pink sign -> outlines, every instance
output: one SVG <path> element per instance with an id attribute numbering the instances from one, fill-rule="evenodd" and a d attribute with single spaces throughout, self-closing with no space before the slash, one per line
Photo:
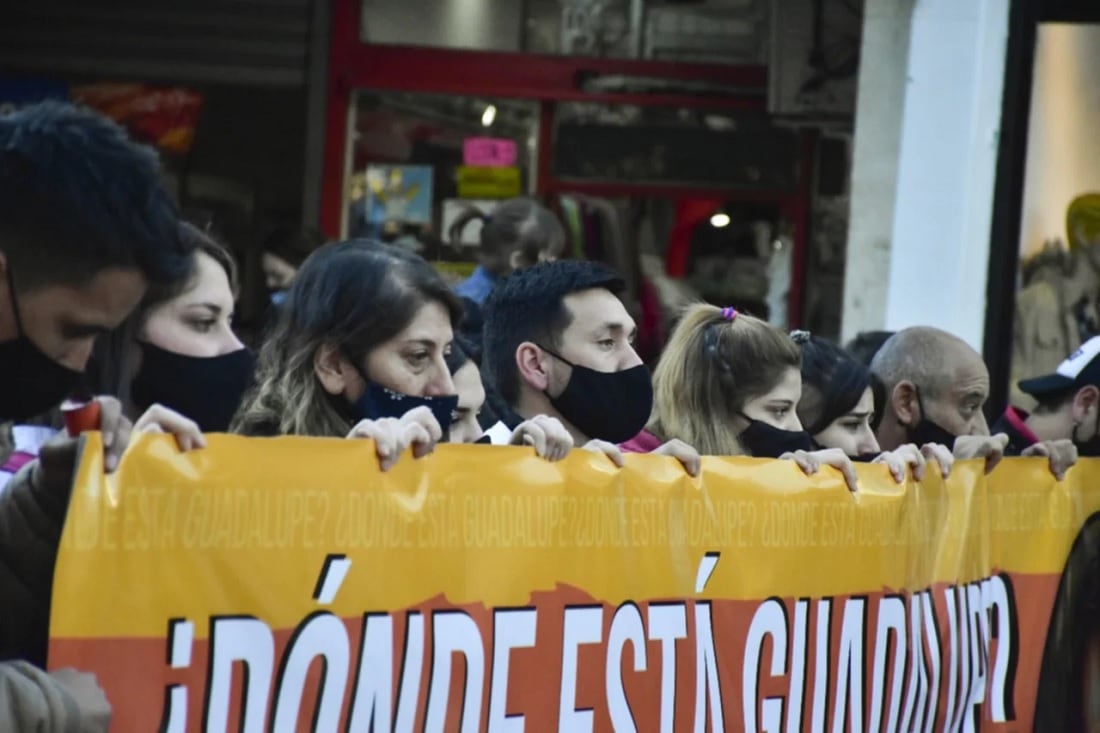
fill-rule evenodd
<path id="1" fill-rule="evenodd" d="M 505 167 L 514 165 L 517 158 L 517 145 L 515 141 L 510 139 L 490 138 L 469 138 L 464 141 L 463 151 L 465 165 L 479 167 Z"/>

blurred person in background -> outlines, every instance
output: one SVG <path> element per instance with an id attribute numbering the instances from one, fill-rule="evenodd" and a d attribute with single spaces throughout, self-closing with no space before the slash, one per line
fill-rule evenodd
<path id="1" fill-rule="evenodd" d="M 858 361 L 869 368 L 874 357 L 885 342 L 894 335 L 894 331 L 866 331 L 858 334 L 845 346 L 846 350 Z"/>
<path id="2" fill-rule="evenodd" d="M 474 207 L 458 218 L 450 227 L 450 238 L 454 241 L 460 239 L 462 230 L 472 221 L 481 221 L 478 255 L 479 264 L 471 276 L 456 288 L 456 293 L 461 297 L 482 306 L 501 279 L 517 270 L 537 263 L 557 260 L 563 255 L 566 245 L 565 229 L 555 215 L 532 198 L 515 198 L 501 203 L 489 216 Z"/>

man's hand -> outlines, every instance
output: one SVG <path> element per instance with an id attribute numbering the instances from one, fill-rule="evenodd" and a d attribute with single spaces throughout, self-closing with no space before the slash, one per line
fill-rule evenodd
<path id="1" fill-rule="evenodd" d="M 50 676 L 70 694 L 78 708 L 81 733 L 106 733 L 110 723 L 112 709 L 103 690 L 99 685 L 95 674 L 67 668 L 51 672 Z"/>
<path id="2" fill-rule="evenodd" d="M 1004 453 L 1009 441 L 1008 436 L 1002 433 L 994 436 L 961 436 L 956 439 L 953 452 L 955 460 L 959 461 L 980 458 L 985 459 L 985 473 L 990 473 L 1004 457 Z"/>
<path id="3" fill-rule="evenodd" d="M 1074 465 L 1078 458 L 1078 450 L 1071 440 L 1063 439 L 1062 440 L 1044 441 L 1030 446 L 1021 453 L 1021 457 L 1048 457 L 1051 472 L 1059 482 L 1064 480 L 1068 469 Z"/>
<path id="4" fill-rule="evenodd" d="M 939 465 L 943 478 L 947 478 L 952 470 L 955 458 L 951 451 L 948 447 L 941 444 L 933 443 L 929 443 L 921 447 L 921 452 L 927 462 L 934 462 Z"/>
<path id="5" fill-rule="evenodd" d="M 567 457 L 574 444 L 573 438 L 560 421 L 555 418 L 543 415 L 538 415 L 532 419 L 521 423 L 512 434 L 511 445 L 524 445 L 533 447 L 538 456 L 551 461 L 559 461 Z"/>

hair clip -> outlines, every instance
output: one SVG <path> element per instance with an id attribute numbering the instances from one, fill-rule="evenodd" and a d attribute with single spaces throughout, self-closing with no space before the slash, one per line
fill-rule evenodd
<path id="1" fill-rule="evenodd" d="M 725 320 L 733 322 L 738 316 L 738 312 L 734 307 L 726 307 L 722 308 L 721 313 L 721 317 Z"/>
<path id="2" fill-rule="evenodd" d="M 795 343 L 801 345 L 808 343 L 811 339 L 811 334 L 809 331 L 801 330 L 795 330 L 790 332 L 790 338 Z"/>

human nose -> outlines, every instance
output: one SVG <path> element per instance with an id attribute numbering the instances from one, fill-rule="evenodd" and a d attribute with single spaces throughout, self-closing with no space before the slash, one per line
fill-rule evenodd
<path id="1" fill-rule="evenodd" d="M 876 454 L 880 452 L 880 446 L 874 434 L 869 427 L 865 425 L 862 429 L 859 443 L 857 447 L 861 454 L 865 455 L 870 454 Z"/>
<path id="2" fill-rule="evenodd" d="M 445 363 L 442 359 L 439 359 L 435 367 L 435 372 L 427 385 L 426 396 L 446 396 L 456 394 L 456 390 L 453 380 Z"/>

